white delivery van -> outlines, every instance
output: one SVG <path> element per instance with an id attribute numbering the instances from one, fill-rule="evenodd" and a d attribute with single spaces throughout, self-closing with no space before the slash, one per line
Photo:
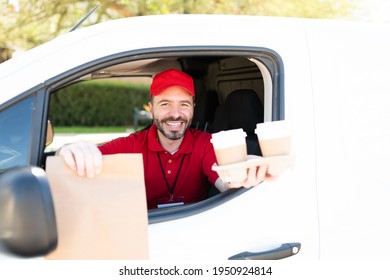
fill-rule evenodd
<path id="1" fill-rule="evenodd" d="M 120 19 L 72 31 L 0 65 L 0 236 L 4 249 L 20 256 L 45 255 L 56 248 L 58 240 L 54 208 L 45 171 L 46 158 L 53 155 L 54 150 L 47 144 L 47 136 L 53 129 L 47 122 L 63 111 L 53 109 L 58 95 L 72 94 L 67 90 L 74 84 L 96 79 L 138 80 L 148 83 L 155 73 L 168 68 L 180 69 L 193 76 L 197 93 L 193 126 L 210 133 L 242 126 L 250 134 L 255 123 L 287 120 L 293 127 L 294 166 L 284 172 L 274 181 L 266 181 L 250 189 L 239 189 L 213 194 L 202 202 L 172 208 L 148 210 L 148 253 L 150 259 L 282 259 L 388 259 L 390 228 L 388 217 L 390 210 L 390 180 L 388 175 L 390 150 L 390 35 L 390 26 L 336 21 L 266 17 L 199 15 L 168 15 Z M 248 140 L 248 153 L 261 155 L 258 146 Z M 221 116 L 218 107 L 230 102 L 229 111 Z M 131 111 L 118 110 L 118 114 L 130 114 Z M 229 95 L 239 95 L 233 103 Z M 245 99 L 249 91 L 253 99 Z"/>

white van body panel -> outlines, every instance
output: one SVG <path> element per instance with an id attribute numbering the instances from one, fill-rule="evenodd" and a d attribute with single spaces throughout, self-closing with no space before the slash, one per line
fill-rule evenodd
<path id="1" fill-rule="evenodd" d="M 267 48 L 278 53 L 284 64 L 285 117 L 293 126 L 293 149 L 295 157 L 294 167 L 284 173 L 275 181 L 267 181 L 235 198 L 208 211 L 181 219 L 149 225 L 149 251 L 151 259 L 224 259 L 244 251 L 254 252 L 274 248 L 284 243 L 301 242 L 301 251 L 292 259 L 388 259 L 390 228 L 387 216 L 390 211 L 390 185 L 387 160 L 390 155 L 390 67 L 390 36 L 390 27 L 347 22 L 277 18 L 229 16 L 184 16 L 176 15 L 133 18 L 113 21 L 82 29 L 63 35 L 44 45 L 0 65 L 0 105 L 60 74 L 100 58 L 131 50 L 151 51 L 155 48 L 171 47 L 218 46 L 255 47 Z"/>
<path id="2" fill-rule="evenodd" d="M 321 257 L 326 258 L 358 259 L 371 258 L 387 258 L 390 247 L 386 241 L 390 233 L 390 224 L 386 219 L 390 209 L 390 181 L 388 175 L 388 159 L 390 155 L 390 113 L 389 68 L 390 58 L 388 51 L 390 44 L 388 28 L 380 27 L 371 28 L 364 25 L 356 25 L 353 29 L 348 26 L 332 24 L 329 28 L 321 23 L 307 28 L 308 44 L 310 50 L 313 85 L 314 107 L 316 128 L 317 181 L 319 204 L 319 213 L 321 229 Z"/>

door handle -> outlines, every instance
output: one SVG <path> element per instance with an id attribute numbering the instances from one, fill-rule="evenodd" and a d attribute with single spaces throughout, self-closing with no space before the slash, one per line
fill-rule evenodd
<path id="1" fill-rule="evenodd" d="M 301 247 L 301 243 L 284 243 L 279 247 L 271 250 L 260 252 L 247 252 L 247 251 L 237 254 L 233 256 L 229 257 L 229 260 L 277 260 L 293 256 L 299 253 Z"/>

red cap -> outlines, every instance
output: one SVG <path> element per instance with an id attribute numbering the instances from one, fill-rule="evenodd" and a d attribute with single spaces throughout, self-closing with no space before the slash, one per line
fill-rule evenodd
<path id="1" fill-rule="evenodd" d="M 185 89 L 193 96 L 195 96 L 194 85 L 193 80 L 191 76 L 183 72 L 176 69 L 170 69 L 159 73 L 154 76 L 152 83 L 150 87 L 150 96 L 155 96 L 160 94 L 164 90 L 169 87 L 175 86 L 179 86 Z"/>

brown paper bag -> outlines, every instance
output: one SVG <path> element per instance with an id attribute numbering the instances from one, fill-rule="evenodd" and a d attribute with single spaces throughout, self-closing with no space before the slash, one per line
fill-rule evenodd
<path id="1" fill-rule="evenodd" d="M 104 259 L 148 259 L 148 245 L 147 230 L 148 222 L 142 154 L 118 154 L 116 155 L 108 155 L 103 157 L 103 171 L 92 179 L 79 176 L 65 165 L 64 160 L 59 156 L 48 157 L 46 165 L 46 171 L 51 188 L 56 216 L 58 235 L 58 247 L 45 258 L 50 259 L 87 259 L 91 260 Z"/>

